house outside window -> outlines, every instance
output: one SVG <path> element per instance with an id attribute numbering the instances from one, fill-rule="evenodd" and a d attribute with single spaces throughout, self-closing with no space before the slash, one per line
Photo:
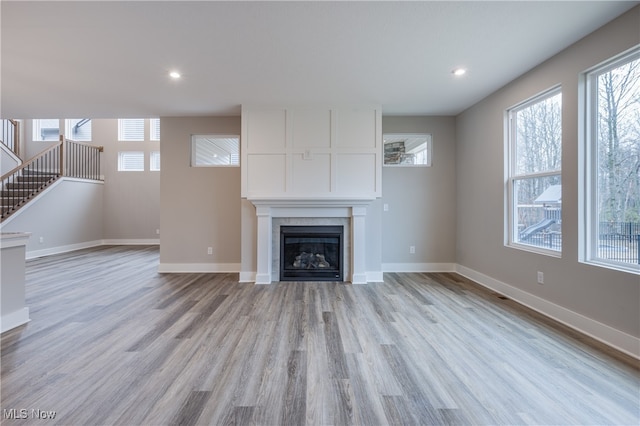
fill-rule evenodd
<path id="1" fill-rule="evenodd" d="M 60 119 L 34 119 L 32 124 L 32 137 L 33 141 L 58 141 L 60 137 Z"/>
<path id="2" fill-rule="evenodd" d="M 585 136 L 583 142 L 584 162 L 582 166 L 584 187 L 581 192 L 583 200 L 580 261 L 640 274 L 640 46 L 585 73 L 585 103 L 584 108 Z"/>
<path id="3" fill-rule="evenodd" d="M 507 111 L 508 126 L 507 147 L 508 158 L 507 195 L 508 202 L 507 223 L 507 245 L 557 256 L 560 254 L 562 245 L 562 197 L 561 174 L 562 140 L 561 104 L 562 96 L 560 87 L 557 87 L 515 106 Z"/>

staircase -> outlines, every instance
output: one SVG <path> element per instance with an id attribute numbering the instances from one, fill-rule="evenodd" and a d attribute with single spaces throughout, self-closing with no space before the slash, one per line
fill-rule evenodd
<path id="1" fill-rule="evenodd" d="M 2 176 L 2 180 L 0 192 L 0 223 L 5 220 L 36 197 L 43 191 L 61 177 L 68 177 L 81 179 L 102 181 L 103 179 L 100 173 L 100 155 L 104 147 L 64 139 L 61 135 L 59 142 Z"/>
<path id="2" fill-rule="evenodd" d="M 21 207 L 51 184 L 58 179 L 59 175 L 54 173 L 25 170 L 23 174 L 19 175 L 12 181 L 6 183 L 0 191 L 0 210 L 2 220 Z"/>

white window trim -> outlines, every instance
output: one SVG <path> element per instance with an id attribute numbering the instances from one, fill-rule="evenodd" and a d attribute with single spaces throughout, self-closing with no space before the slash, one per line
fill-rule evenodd
<path id="1" fill-rule="evenodd" d="M 519 179 L 558 176 L 562 177 L 562 168 L 555 170 L 542 172 L 523 174 L 512 174 L 512 170 L 516 162 L 516 150 L 512 143 L 515 139 L 516 133 L 515 127 L 512 123 L 512 114 L 530 105 L 549 97 L 555 96 L 557 94 L 562 94 L 562 85 L 556 85 L 510 107 L 505 110 L 505 136 L 504 140 L 506 153 L 505 170 L 506 178 L 505 193 L 505 240 L 504 245 L 511 248 L 558 258 L 562 257 L 563 250 L 554 250 L 543 247 L 520 243 L 514 239 L 517 225 L 513 220 L 514 214 L 514 181 Z"/>
<path id="2" fill-rule="evenodd" d="M 598 121 L 598 109 L 593 107 L 597 105 L 598 93 L 593 82 L 600 75 L 625 64 L 635 58 L 640 58 L 640 47 L 636 46 L 614 57 L 583 72 L 580 77 L 579 112 L 582 122 L 579 126 L 579 201 L 579 241 L 578 262 L 618 271 L 640 274 L 640 265 L 601 258 L 597 256 L 599 240 L 597 195 L 597 173 L 592 172 L 598 168 L 597 143 L 593 136 L 597 131 Z"/>

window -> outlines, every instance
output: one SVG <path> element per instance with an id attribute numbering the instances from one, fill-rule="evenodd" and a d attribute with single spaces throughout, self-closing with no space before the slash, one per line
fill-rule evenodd
<path id="1" fill-rule="evenodd" d="M 581 260 L 626 271 L 640 272 L 640 54 L 640 46 L 630 52 L 614 59 L 586 73 L 585 120 L 584 179 L 585 187 L 582 192 L 585 209 L 582 213 L 584 227 L 581 231 Z"/>
<path id="2" fill-rule="evenodd" d="M 144 171 L 144 152 L 132 151 L 124 151 L 118 153 L 118 171 Z"/>
<path id="3" fill-rule="evenodd" d="M 145 141 L 144 124 L 144 119 L 118 119 L 118 141 Z"/>
<path id="4" fill-rule="evenodd" d="M 32 139 L 35 141 L 58 141 L 60 137 L 59 123 L 59 119 L 33 119 L 33 130 Z"/>
<path id="5" fill-rule="evenodd" d="M 160 141 L 160 119 L 156 118 L 157 119 L 150 119 L 150 140 L 155 141 Z"/>
<path id="6" fill-rule="evenodd" d="M 428 134 L 383 134 L 384 158 L 384 166 L 431 166 L 432 148 L 432 136 Z"/>
<path id="7" fill-rule="evenodd" d="M 158 151 L 152 151 L 150 154 L 150 171 L 160 171 L 160 152 Z"/>
<path id="8" fill-rule="evenodd" d="M 76 141 L 91 141 L 92 136 L 91 129 L 91 119 L 67 119 L 65 124 L 66 130 L 65 132 L 66 138 Z"/>
<path id="9" fill-rule="evenodd" d="M 239 136 L 204 135 L 192 135 L 191 167 L 239 166 Z"/>
<path id="10" fill-rule="evenodd" d="M 562 237 L 561 139 L 562 135 L 561 116 L 561 88 L 556 88 L 518 105 L 508 111 L 508 169 L 509 173 L 507 182 L 508 212 L 508 245 L 556 255 L 561 251 Z"/>

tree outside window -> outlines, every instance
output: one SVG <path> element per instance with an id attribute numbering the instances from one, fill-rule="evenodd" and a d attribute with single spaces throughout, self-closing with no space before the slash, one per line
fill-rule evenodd
<path id="1" fill-rule="evenodd" d="M 508 239 L 509 245 L 526 247 L 541 251 L 560 252 L 562 245 L 562 197 L 561 174 L 562 146 L 562 94 L 558 87 L 541 95 L 526 101 L 508 111 L 509 128 L 508 143 L 509 160 L 508 195 L 509 200 L 508 219 L 509 226 Z"/>
<path id="2" fill-rule="evenodd" d="M 610 265 L 640 271 L 640 252 L 638 246 L 640 242 L 640 47 L 630 53 L 599 67 L 587 74 L 587 151 L 587 194 L 586 235 L 588 259 Z"/>

